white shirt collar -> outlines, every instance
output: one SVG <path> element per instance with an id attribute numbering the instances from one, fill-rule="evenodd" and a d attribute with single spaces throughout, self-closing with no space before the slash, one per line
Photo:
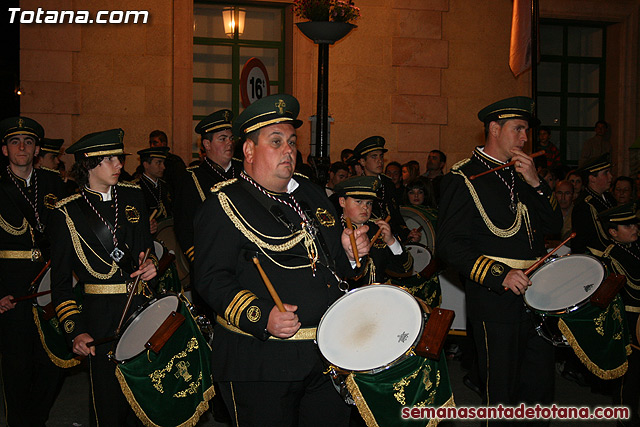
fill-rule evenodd
<path id="1" fill-rule="evenodd" d="M 485 148 L 483 145 L 482 147 L 478 147 L 479 152 L 480 151 L 486 156 L 498 163 L 503 164 L 508 163 L 500 160 L 499 160 L 492 156 L 486 153 L 484 149 Z"/>
<path id="2" fill-rule="evenodd" d="M 287 191 L 285 191 L 289 194 L 293 193 L 299 186 L 299 183 L 293 178 L 292 177 L 287 186 Z"/>
<path id="3" fill-rule="evenodd" d="M 153 183 L 156 188 L 158 185 L 158 181 L 160 180 L 155 180 L 147 175 L 146 173 L 143 173 L 144 177 L 146 177 L 149 181 Z"/>

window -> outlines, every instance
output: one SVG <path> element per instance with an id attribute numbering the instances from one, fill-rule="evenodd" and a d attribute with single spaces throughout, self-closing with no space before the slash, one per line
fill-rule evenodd
<path id="1" fill-rule="evenodd" d="M 571 166 L 577 165 L 583 142 L 594 135 L 594 125 L 596 121 L 605 117 L 604 104 L 605 86 L 606 28 L 604 23 L 583 23 L 553 20 L 541 20 L 540 29 L 540 39 L 541 61 L 538 67 L 537 95 L 538 99 L 538 114 L 543 126 L 549 126 L 552 130 L 552 140 L 560 149 L 564 163 Z"/>
<path id="2" fill-rule="evenodd" d="M 240 78 L 243 66 L 251 57 L 257 57 L 264 63 L 269 77 L 270 93 L 284 92 L 285 22 L 285 6 L 275 6 L 235 5 L 207 3 L 194 3 L 193 73 L 193 128 L 203 118 L 217 110 L 225 108 L 231 109 L 236 116 L 242 111 L 240 88 Z M 234 25 L 226 28 L 222 13 L 233 18 Z M 194 157 L 198 152 L 198 136 L 194 134 L 193 145 Z"/>

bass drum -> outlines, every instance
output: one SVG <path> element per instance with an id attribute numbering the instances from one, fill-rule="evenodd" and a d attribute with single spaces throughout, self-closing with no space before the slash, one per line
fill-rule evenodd
<path id="1" fill-rule="evenodd" d="M 419 243 L 426 247 L 433 255 L 435 252 L 435 231 L 431 222 L 423 212 L 415 207 L 407 206 L 402 206 L 400 209 L 401 214 L 407 226 L 410 230 L 420 228 L 421 232 L 421 235 Z"/>
<path id="2" fill-rule="evenodd" d="M 158 241 L 174 254 L 176 258 L 175 262 L 178 273 L 179 280 L 183 287 L 189 287 L 190 276 L 189 264 L 183 252 L 178 243 L 174 228 L 173 218 L 169 218 L 158 222 L 158 229 L 154 238 Z"/>

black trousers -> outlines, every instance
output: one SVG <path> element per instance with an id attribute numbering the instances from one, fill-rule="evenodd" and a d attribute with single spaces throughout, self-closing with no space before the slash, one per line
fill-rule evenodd
<path id="1" fill-rule="evenodd" d="M 300 381 L 264 382 L 219 382 L 221 393 L 235 427 L 330 427 L 348 426 L 351 409 L 342 399 L 334 388 L 329 376 L 322 373 L 322 365 L 318 364 L 306 378 Z"/>
<path id="2" fill-rule="evenodd" d="M 64 376 L 64 371 L 52 363 L 44 350 L 35 325 L 33 321 L 17 321 L 6 321 L 2 323 L 2 358 L 1 363 L 4 398 L 6 403 L 7 425 L 11 427 L 20 426 L 44 426 L 60 389 Z"/>
<path id="3" fill-rule="evenodd" d="M 476 347 L 481 385 L 484 393 L 483 404 L 493 406 L 500 404 L 514 406 L 524 403 L 528 405 L 547 405 L 553 403 L 555 374 L 554 365 L 554 347 L 537 334 L 529 315 L 517 322 L 503 323 L 472 320 L 470 322 Z M 481 425 L 508 425 L 521 423 L 505 421 L 501 422 L 487 421 Z M 540 422 L 539 425 L 547 425 L 549 422 Z"/>
<path id="4" fill-rule="evenodd" d="M 91 399 L 90 402 L 90 420 L 92 426 L 109 427 L 125 427 L 143 426 L 142 422 L 138 419 L 125 397 L 120 386 L 115 373 L 116 364 L 107 358 L 106 352 L 107 352 L 109 345 L 102 345 L 103 349 L 97 349 L 96 355 L 88 358 L 90 373 Z"/>

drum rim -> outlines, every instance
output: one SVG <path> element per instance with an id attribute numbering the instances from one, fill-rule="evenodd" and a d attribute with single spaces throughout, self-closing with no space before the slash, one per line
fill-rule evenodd
<path id="1" fill-rule="evenodd" d="M 525 291 L 523 299 L 526 306 L 537 313 L 543 315 L 559 316 L 571 313 L 581 308 L 588 303 L 593 293 L 579 302 L 570 306 L 557 310 L 544 310 L 531 306 L 527 301 L 527 296 Z M 595 256 L 587 254 L 568 254 L 556 258 L 552 258 L 546 263 L 538 269 L 530 276 L 530 280 L 534 278 L 537 273 L 545 266 L 566 258 L 569 257 L 589 258 L 597 262 L 602 268 L 606 276 L 606 269 L 603 263 Z M 597 290 L 602 284 L 602 280 L 595 289 Z"/>
<path id="2" fill-rule="evenodd" d="M 413 242 L 409 243 L 405 243 L 404 245 L 406 249 L 409 246 L 419 246 L 428 251 L 431 257 L 429 263 L 420 271 L 413 274 L 418 274 L 424 277 L 423 274 L 427 269 L 433 260 L 434 256 L 434 253 L 425 245 L 421 243 L 417 242 Z M 397 276 L 401 277 L 403 276 L 399 275 Z M 408 277 L 412 277 L 410 276 L 405 276 Z"/>
<path id="3" fill-rule="evenodd" d="M 436 234 L 433 225 L 429 219 L 418 209 L 411 206 L 405 205 L 400 207 L 401 216 L 403 210 L 413 213 L 419 216 L 428 226 L 430 230 L 433 244 L 433 248 L 426 247 L 432 252 L 432 255 L 435 255 L 435 246 Z"/>
<path id="4" fill-rule="evenodd" d="M 165 298 L 171 297 L 176 298 L 178 303 L 176 307 L 176 311 L 180 307 L 181 299 L 177 294 L 168 294 L 164 295 L 158 296 L 146 302 L 140 306 L 132 313 L 124 324 L 121 330 L 122 331 L 115 344 L 113 350 L 113 359 L 119 363 L 124 363 L 134 358 L 139 355 L 142 351 L 133 356 L 128 358 L 118 359 L 116 355 L 118 347 L 128 328 L 138 317 L 142 313 L 149 307 Z"/>
<path id="5" fill-rule="evenodd" d="M 378 283 L 372 283 L 349 291 L 332 303 L 330 307 L 326 310 L 321 319 L 316 330 L 316 336 L 315 343 L 319 351 L 321 356 L 329 365 L 348 372 L 374 374 L 385 370 L 393 366 L 413 354 L 413 350 L 421 338 L 425 326 L 424 315 L 422 308 L 413 295 L 411 294 L 401 287 L 388 284 Z M 330 311 L 338 302 L 348 295 L 367 289 L 371 289 L 372 286 L 378 287 L 391 288 L 401 291 L 410 296 L 412 301 L 416 304 L 421 315 L 422 319 L 418 335 L 416 339 L 403 355 L 402 354 L 393 360 L 385 364 L 375 368 L 363 370 L 355 370 L 342 367 L 326 358 L 322 352 L 319 344 L 318 339 L 323 322 Z"/>

